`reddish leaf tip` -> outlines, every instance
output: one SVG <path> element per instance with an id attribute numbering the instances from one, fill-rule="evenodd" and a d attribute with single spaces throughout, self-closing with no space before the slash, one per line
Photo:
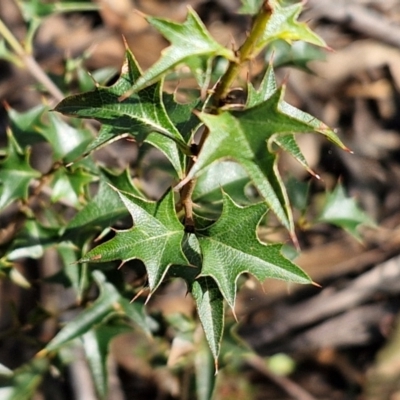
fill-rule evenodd
<path id="1" fill-rule="evenodd" d="M 313 281 L 312 280 L 311 284 L 316 287 L 321 288 L 323 287 L 319 284 Z"/>

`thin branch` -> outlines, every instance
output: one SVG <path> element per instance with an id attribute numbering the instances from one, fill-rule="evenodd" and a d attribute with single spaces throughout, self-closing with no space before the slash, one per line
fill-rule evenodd
<path id="1" fill-rule="evenodd" d="M 63 93 L 60 90 L 47 75 L 31 54 L 26 51 L 13 34 L 4 23 L 0 18 L 0 34 L 5 40 L 18 57 L 20 58 L 28 72 L 34 77 L 36 81 L 43 85 L 46 89 L 57 101 L 61 101 L 64 97 Z"/>

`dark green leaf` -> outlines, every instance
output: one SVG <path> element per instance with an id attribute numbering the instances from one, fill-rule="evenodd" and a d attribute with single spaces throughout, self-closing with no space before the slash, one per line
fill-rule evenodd
<path id="1" fill-rule="evenodd" d="M 126 92 L 141 76 L 141 72 L 132 53 L 127 48 L 125 63 L 118 81 L 111 87 L 97 86 L 95 90 L 89 92 L 68 97 L 58 104 L 55 110 L 65 114 L 81 118 L 95 118 L 103 124 L 102 130 L 98 139 L 88 147 L 87 152 L 93 151 L 97 147 L 126 134 L 133 136 L 137 141 L 141 142 L 146 139 L 147 135 L 152 132 L 156 132 L 162 136 L 158 141 L 160 150 L 163 150 L 177 172 L 178 176 L 182 177 L 184 166 L 177 147 L 187 150 L 187 146 L 179 132 L 170 119 L 163 103 L 161 83 L 150 86 L 138 93 L 132 94 L 122 102 L 119 97 Z M 173 145 L 159 145 L 168 141 L 173 141 Z"/>
<path id="2" fill-rule="evenodd" d="M 159 202 L 151 202 L 135 196 L 118 192 L 122 201 L 131 215 L 135 225 L 130 229 L 116 232 L 116 236 L 109 241 L 93 249 L 82 258 L 81 262 L 102 262 L 114 260 L 120 260 L 124 262 L 134 259 L 139 259 L 144 262 L 148 275 L 149 286 L 152 293 L 157 288 L 172 264 L 187 265 L 188 262 L 182 251 L 181 245 L 184 234 L 184 228 L 178 219 L 175 210 L 173 194 L 170 190 Z"/>
<path id="3" fill-rule="evenodd" d="M 254 204 L 243 208 L 236 205 L 228 195 L 224 194 L 224 206 L 222 214 L 218 221 L 206 229 L 198 231 L 198 239 L 200 244 L 203 260 L 201 276 L 208 276 L 214 279 L 230 307 L 234 308 L 236 294 L 237 278 L 244 273 L 249 273 L 255 276 L 259 281 L 263 281 L 267 278 L 274 278 L 297 283 L 311 283 L 310 277 L 298 267 L 281 255 L 281 244 L 273 244 L 267 245 L 260 242 L 256 233 L 257 226 L 267 210 L 265 203 Z"/>

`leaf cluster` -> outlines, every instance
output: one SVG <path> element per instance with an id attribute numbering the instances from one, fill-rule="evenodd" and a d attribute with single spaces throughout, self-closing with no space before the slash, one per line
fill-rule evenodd
<path id="1" fill-rule="evenodd" d="M 29 381 L 48 370 L 50 357 L 80 338 L 95 372 L 94 378 L 99 395 L 104 398 L 107 394 L 105 361 L 110 340 L 135 325 L 147 333 L 154 332 L 157 322 L 146 316 L 143 305 L 164 282 L 171 278 L 183 278 L 193 299 L 211 354 L 207 359 L 217 368 L 224 328 L 224 304 L 234 312 L 239 277 L 250 274 L 261 282 L 269 278 L 304 284 L 313 282 L 308 275 L 282 254 L 282 244 L 261 242 L 257 234 L 258 225 L 272 214 L 287 230 L 295 242 L 295 226 L 288 191 L 277 165 L 280 151 L 288 152 L 313 174 L 296 142 L 295 134 L 314 132 L 322 135 L 341 148 L 346 149 L 333 130 L 312 116 L 286 103 L 284 99 L 285 86 L 277 84 L 272 65 L 268 66 L 259 84 L 240 82 L 246 95 L 243 104 L 230 104 L 229 98 L 233 84 L 238 82 L 238 70 L 279 41 L 291 46 L 297 41 L 324 47 L 324 43 L 305 23 L 297 21 L 303 3 L 288 4 L 277 0 L 263 1 L 245 0 L 240 12 L 253 16 L 253 23 L 246 41 L 236 50 L 225 48 L 213 38 L 194 10 L 190 8 L 183 24 L 147 15 L 146 20 L 170 42 L 158 61 L 145 72 L 141 70 L 132 52 L 126 47 L 125 60 L 117 81 L 109 86 L 96 82 L 90 90 L 66 96 L 52 111 L 43 105 L 22 114 L 9 108 L 8 146 L 0 163 L 0 210 L 7 210 L 17 202 L 21 228 L 12 240 L 1 240 L 0 272 L 22 285 L 30 285 L 15 269 L 13 262 L 21 257 L 40 258 L 49 246 L 56 249 L 64 266 L 62 272 L 50 279 L 74 288 L 83 311 L 72 320 L 40 351 L 32 362 L 10 376 L 8 381 L 9 399 L 23 398 Z M 168 161 L 171 187 L 157 199 L 149 197 L 141 181 L 142 174 L 128 169 L 114 170 L 95 161 L 96 150 L 126 139 L 134 141 L 139 149 L 138 164 L 152 147 L 157 149 Z M 344 226 L 353 233 L 366 219 L 349 199 L 343 200 L 343 192 L 334 192 L 319 219 Z M 199 84 L 198 97 L 182 103 L 165 91 L 164 81 L 183 65 L 188 67 Z M 129 286 L 120 281 L 115 260 L 122 265 L 143 265 L 147 275 L 147 299 L 140 296 L 142 288 Z M 30 162 L 31 146 L 46 142 L 52 149 L 51 165 L 45 172 L 33 168 Z M 23 14 L 31 21 L 68 8 L 66 3 L 44 6 L 39 2 L 24 3 Z M 228 66 L 216 77 L 215 64 L 223 58 Z M 338 213 L 336 206 L 341 201 L 348 201 L 347 212 Z M 94 136 L 92 124 L 86 120 L 97 120 L 102 126 Z M 209 398 L 213 388 L 211 383 L 199 398 Z M 92 283 L 99 289 L 98 298 L 90 298 Z M 130 303 L 129 298 L 138 295 L 138 301 Z M 61 114 L 74 118 L 66 122 Z"/>

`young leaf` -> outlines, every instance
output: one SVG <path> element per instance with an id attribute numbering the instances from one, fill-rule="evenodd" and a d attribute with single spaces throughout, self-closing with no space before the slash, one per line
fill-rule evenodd
<path id="1" fill-rule="evenodd" d="M 351 198 L 347 196 L 342 185 L 338 184 L 334 190 L 334 191 L 328 194 L 324 208 L 318 218 L 318 222 L 325 222 L 333 224 L 344 229 L 358 240 L 362 239 L 358 230 L 361 225 L 367 225 L 371 226 L 374 225 L 373 221 L 359 208 L 354 198 Z"/>
<path id="2" fill-rule="evenodd" d="M 299 15 L 303 7 L 303 2 L 296 3 L 288 6 L 281 5 L 281 0 L 269 0 L 268 4 L 272 10 L 271 16 L 268 22 L 264 33 L 256 46 L 259 51 L 274 40 L 284 40 L 290 43 L 294 41 L 300 40 L 317 45 L 318 46 L 327 47 L 324 41 L 308 27 L 306 23 L 297 21 Z"/>
<path id="3" fill-rule="evenodd" d="M 274 278 L 297 283 L 312 283 L 308 275 L 281 254 L 282 245 L 278 244 L 267 245 L 260 242 L 256 233 L 257 225 L 268 210 L 264 202 L 244 207 L 237 206 L 228 195 L 224 194 L 223 211 L 221 216 L 216 223 L 205 229 L 197 232 L 203 259 L 203 264 L 201 276 L 213 278 L 232 310 L 235 304 L 237 280 L 242 273 L 249 273 L 255 276 L 259 281 L 263 281 L 267 278 Z"/>
<path id="4" fill-rule="evenodd" d="M 27 198 L 29 185 L 32 180 L 40 177 L 41 174 L 30 166 L 29 161 L 29 151 L 22 152 L 14 138 L 10 130 L 7 130 L 8 142 L 7 158 L 0 162 L 0 210 L 4 208 L 14 200 L 25 199 Z"/>
<path id="5" fill-rule="evenodd" d="M 169 191 L 159 202 L 151 202 L 130 194 L 118 192 L 119 196 L 131 215 L 135 225 L 130 229 L 117 231 L 116 236 L 109 241 L 98 246 L 85 255 L 80 261 L 85 262 L 103 262 L 115 260 L 120 260 L 124 262 L 134 259 L 140 259 L 145 264 L 148 276 L 150 291 L 154 292 L 172 264 L 181 265 L 189 265 L 180 245 L 184 236 L 184 228 L 178 219 L 175 210 L 173 193 Z"/>
<path id="6" fill-rule="evenodd" d="M 98 86 L 92 91 L 67 97 L 56 106 L 55 110 L 65 114 L 81 118 L 93 118 L 104 124 L 97 140 L 88 147 L 87 152 L 93 151 L 97 147 L 126 134 L 133 136 L 139 142 L 144 141 L 149 133 L 154 132 L 162 135 L 158 142 L 158 146 L 172 163 L 179 177 L 183 175 L 184 164 L 178 150 L 178 146 L 188 152 L 188 147 L 177 129 L 171 121 L 163 104 L 162 87 L 161 83 L 150 86 L 138 93 L 132 94 L 121 103 L 120 96 L 126 92 L 141 76 L 141 72 L 132 53 L 126 48 L 125 61 L 120 77 L 117 82 L 111 87 Z M 161 144 L 166 142 L 169 146 Z M 171 146 L 170 141 L 174 142 Z"/>
<path id="7" fill-rule="evenodd" d="M 164 50 L 161 58 L 140 77 L 132 86 L 129 92 L 134 91 L 138 91 L 157 81 L 171 69 L 184 62 L 191 57 L 206 56 L 209 58 L 220 56 L 231 60 L 235 59 L 234 52 L 221 45 L 210 36 L 207 29 L 193 9 L 189 6 L 187 20 L 181 24 L 164 19 L 153 17 L 147 17 L 148 22 L 158 30 L 167 40 L 171 42 L 171 46 Z"/>

